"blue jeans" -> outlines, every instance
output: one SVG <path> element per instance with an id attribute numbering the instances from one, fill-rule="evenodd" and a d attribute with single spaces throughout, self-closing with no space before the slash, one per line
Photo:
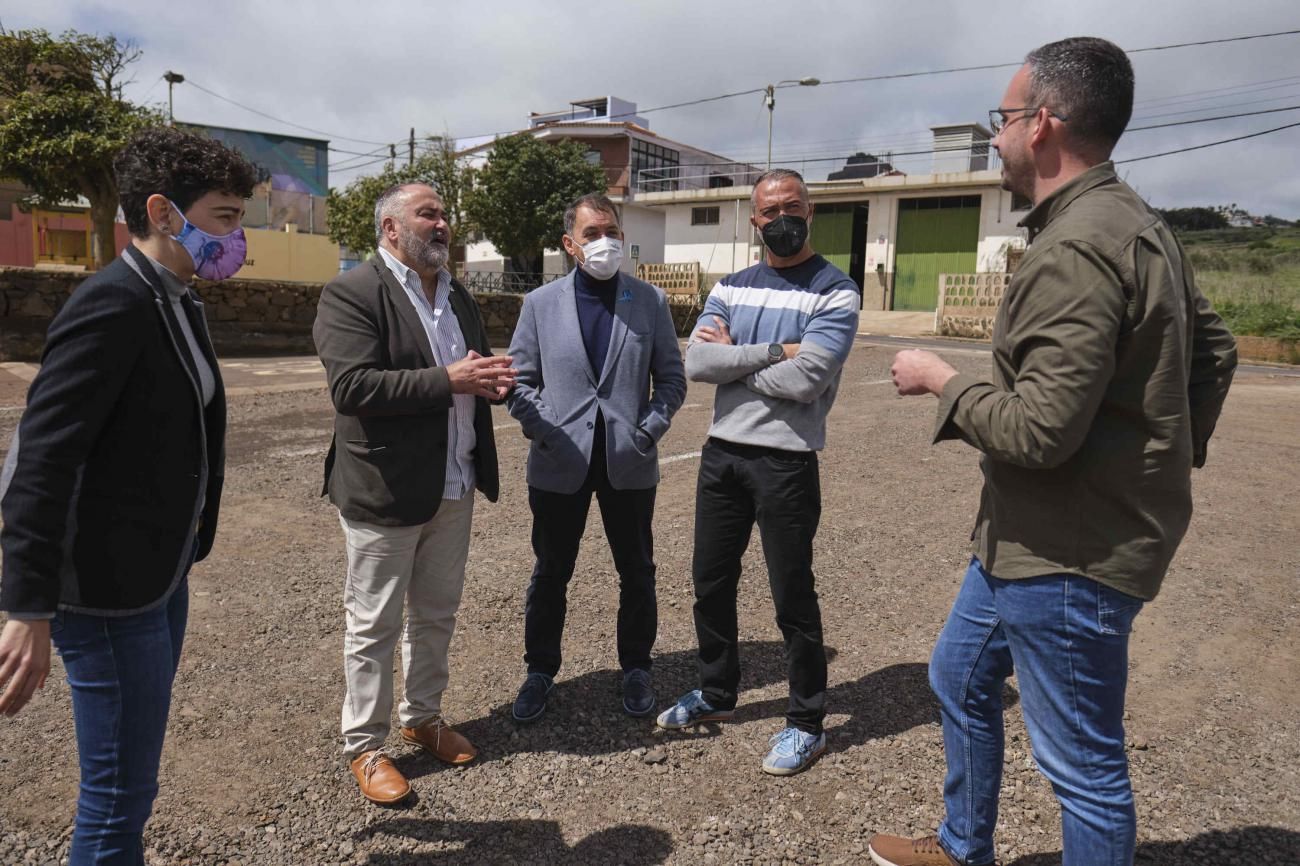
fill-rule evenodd
<path id="1" fill-rule="evenodd" d="M 142 835 L 158 790 L 157 778 L 171 698 L 172 685 L 181 653 L 188 612 L 188 581 L 183 581 L 164 605 L 142 614 L 114 618 L 59 611 L 51 625 L 52 639 L 64 664 L 71 690 L 81 776 L 74 834 L 70 851 L 70 866 L 86 864 L 144 864 Z"/>
<path id="2" fill-rule="evenodd" d="M 1123 719 L 1129 633 L 1143 602 L 1084 577 L 1060 573 L 1022 580 L 1001 580 L 986 572 L 978 560 L 973 559 L 930 662 L 930 683 L 940 703 L 948 772 L 944 792 L 946 818 L 939 830 L 940 843 L 959 863 L 992 864 L 1004 746 L 1002 690 L 1005 679 L 1016 672 L 1022 708 L 1036 764 L 1051 783 L 1062 808 L 1064 866 L 1129 866 L 1134 860 L 1136 818 L 1124 744 Z"/>

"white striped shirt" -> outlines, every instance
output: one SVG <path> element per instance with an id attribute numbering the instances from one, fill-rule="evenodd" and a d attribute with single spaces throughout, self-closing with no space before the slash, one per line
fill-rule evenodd
<path id="1" fill-rule="evenodd" d="M 415 308 L 427 335 L 437 365 L 444 366 L 465 358 L 468 352 L 464 335 L 450 303 L 451 279 L 446 269 L 440 270 L 433 305 L 424 293 L 420 276 L 381 246 L 378 251 L 385 263 L 403 287 Z M 453 394 L 453 403 L 448 413 L 448 434 L 445 482 L 443 492 L 443 499 L 460 499 L 472 493 L 475 482 L 473 456 L 476 440 L 474 427 L 475 397 L 467 394 Z"/>

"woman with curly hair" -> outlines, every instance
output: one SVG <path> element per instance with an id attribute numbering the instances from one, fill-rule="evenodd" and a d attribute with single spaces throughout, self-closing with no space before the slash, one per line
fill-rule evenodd
<path id="1" fill-rule="evenodd" d="M 0 713 L 12 716 L 45 684 L 52 642 L 62 659 L 70 687 L 82 777 L 69 862 L 144 864 L 142 834 L 158 789 L 158 768 L 188 611 L 187 573 L 212 548 L 223 479 L 226 411 L 222 382 L 192 278 L 225 279 L 239 269 L 247 252 L 240 222 L 257 176 L 252 165 L 216 140 L 170 128 L 153 128 L 136 135 L 115 161 L 121 205 L 132 239 L 119 258 L 80 285 L 51 323 L 37 376 L 0 478 L 1 548 L 0 607 L 8 616 L 0 641 Z"/>

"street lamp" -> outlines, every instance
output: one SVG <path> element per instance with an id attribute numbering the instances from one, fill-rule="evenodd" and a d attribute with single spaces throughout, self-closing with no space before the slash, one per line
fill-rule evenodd
<path id="1" fill-rule="evenodd" d="M 164 73 L 163 78 L 168 82 L 168 125 L 173 126 L 174 124 L 172 91 L 175 84 L 183 83 L 185 79 L 183 75 L 169 70 Z"/>
<path id="2" fill-rule="evenodd" d="M 769 111 L 767 158 L 767 167 L 770 171 L 771 165 L 772 135 L 774 105 L 775 101 L 774 90 L 778 87 L 787 85 L 816 86 L 820 84 L 820 79 L 811 76 L 795 80 L 785 80 L 772 84 L 768 84 L 765 88 L 765 103 Z"/>

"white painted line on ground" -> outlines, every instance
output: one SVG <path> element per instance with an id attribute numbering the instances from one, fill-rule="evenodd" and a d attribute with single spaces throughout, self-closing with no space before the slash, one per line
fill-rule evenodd
<path id="1" fill-rule="evenodd" d="M 0 406 L 0 411 L 10 411 L 21 410 L 25 409 L 25 405 L 14 405 L 12 406 Z"/>
<path id="2" fill-rule="evenodd" d="M 699 408 L 705 405 L 701 403 L 686 403 L 679 408 L 682 410 Z"/>
<path id="3" fill-rule="evenodd" d="M 659 465 L 661 466 L 685 460 L 699 458 L 702 454 L 701 450 L 659 459 Z"/>
<path id="4" fill-rule="evenodd" d="M 507 429 L 511 428 L 515 428 L 519 426 L 516 422 L 509 423 L 496 425 L 493 428 L 494 431 L 498 431 Z"/>
<path id="5" fill-rule="evenodd" d="M 859 384 L 867 385 L 871 385 L 892 384 L 893 379 L 884 379 L 880 380 L 875 380 Z"/>

